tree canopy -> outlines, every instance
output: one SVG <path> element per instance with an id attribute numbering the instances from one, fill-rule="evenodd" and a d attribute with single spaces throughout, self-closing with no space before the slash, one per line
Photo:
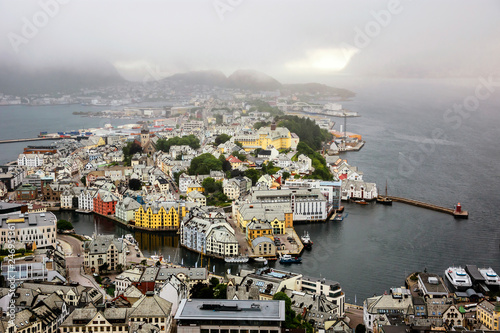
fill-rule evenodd
<path id="1" fill-rule="evenodd" d="M 137 153 L 142 153 L 143 150 L 141 146 L 134 141 L 135 142 L 128 142 L 126 146 L 124 146 L 122 150 L 124 155 L 124 165 L 129 166 L 130 166 L 131 162 L 132 156 Z"/>
<path id="2" fill-rule="evenodd" d="M 73 229 L 72 223 L 66 220 L 62 219 L 57 221 L 57 229 L 62 230 L 69 230 Z"/>
<path id="3" fill-rule="evenodd" d="M 222 162 L 209 153 L 204 153 L 192 159 L 191 164 L 188 170 L 189 175 L 205 174 L 209 174 L 213 170 L 218 171 L 222 171 Z"/>
<path id="4" fill-rule="evenodd" d="M 196 150 L 196 149 L 200 148 L 200 143 L 199 139 L 195 136 L 191 134 L 187 136 L 170 138 L 171 139 L 166 140 L 162 138 L 157 141 L 156 146 L 157 149 L 165 152 L 169 152 L 171 146 L 174 146 L 187 145 Z"/>
<path id="5" fill-rule="evenodd" d="M 228 135 L 223 133 L 223 134 L 218 135 L 215 139 L 215 143 L 217 146 L 226 142 L 230 140 L 231 136 Z"/>
<path id="6" fill-rule="evenodd" d="M 315 150 L 319 150 L 322 146 L 322 142 L 331 140 L 333 138 L 332 134 L 325 130 L 320 128 L 314 121 L 308 118 L 301 118 L 297 116 L 282 116 L 277 119 L 278 126 L 282 127 L 286 127 L 289 131 L 297 134 L 300 138 L 300 142 L 304 142 L 310 147 Z"/>
<path id="7" fill-rule="evenodd" d="M 142 184 L 140 180 L 135 178 L 131 178 L 129 181 L 129 185 L 128 183 L 129 189 L 130 189 L 134 191 L 137 191 L 142 189 Z"/>

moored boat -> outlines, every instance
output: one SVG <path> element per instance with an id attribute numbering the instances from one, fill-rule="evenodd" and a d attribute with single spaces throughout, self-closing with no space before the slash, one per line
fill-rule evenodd
<path id="1" fill-rule="evenodd" d="M 498 288 L 500 285 L 500 278 L 494 270 L 490 267 L 488 268 L 483 268 L 479 269 L 480 274 L 484 277 L 485 281 L 485 284 L 489 287 L 494 287 Z"/>
<path id="2" fill-rule="evenodd" d="M 367 202 L 363 199 L 360 200 L 355 200 L 355 203 L 363 205 L 367 205 L 369 203 Z"/>
<path id="3" fill-rule="evenodd" d="M 385 205 L 392 205 L 393 200 L 388 197 L 387 192 L 387 182 L 386 180 L 385 195 L 386 196 L 380 196 L 380 195 L 376 198 L 376 202 Z"/>
<path id="4" fill-rule="evenodd" d="M 237 257 L 225 257 L 224 260 L 227 263 L 245 263 L 249 261 L 249 257 L 244 256 L 241 256 Z"/>
<path id="5" fill-rule="evenodd" d="M 298 257 L 294 257 L 289 254 L 282 254 L 284 255 L 280 255 L 279 261 L 283 264 L 294 263 L 301 263 L 302 259 L 303 258 Z"/>
<path id="6" fill-rule="evenodd" d="M 472 282 L 470 277 L 462 267 L 449 267 L 445 272 L 445 276 L 450 285 L 455 289 L 459 291 L 464 291 L 472 286 Z"/>
<path id="7" fill-rule="evenodd" d="M 313 243 L 310 238 L 309 233 L 306 231 L 304 231 L 304 235 L 302 237 L 301 235 L 301 240 L 304 246 L 304 248 L 309 249 L 311 249 L 313 244 Z"/>
<path id="8" fill-rule="evenodd" d="M 348 214 L 347 212 L 345 216 L 342 215 L 344 214 L 336 214 L 333 219 L 333 221 L 335 221 L 339 222 L 344 220 L 344 217 L 345 219 L 348 215 Z"/>

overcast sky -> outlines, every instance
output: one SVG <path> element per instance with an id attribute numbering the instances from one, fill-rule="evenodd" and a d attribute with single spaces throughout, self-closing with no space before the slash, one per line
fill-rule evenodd
<path id="1" fill-rule="evenodd" d="M 159 77 L 191 70 L 219 69 L 228 75 L 238 69 L 256 69 L 273 76 L 283 82 L 298 82 L 340 75 L 362 75 L 394 77 L 471 77 L 492 73 L 499 68 L 500 50 L 500 1 L 431 1 L 413 0 L 389 1 L 239 0 L 180 1 L 116 0 L 50 0 L 30 1 L 0 0 L 0 60 L 4 65 L 16 61 L 29 68 L 53 65 L 85 63 L 89 61 L 104 60 L 114 65 L 125 78 L 139 80 L 152 71 Z"/>

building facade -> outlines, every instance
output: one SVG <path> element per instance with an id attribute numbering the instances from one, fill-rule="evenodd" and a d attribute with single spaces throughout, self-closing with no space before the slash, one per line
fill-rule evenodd
<path id="1" fill-rule="evenodd" d="M 34 244 L 38 248 L 56 248 L 56 226 L 57 218 L 52 212 L 42 212 L 40 213 L 33 213 L 25 214 L 13 213 L 0 215 L 0 240 L 2 244 L 6 244 L 11 239 L 29 246 Z"/>

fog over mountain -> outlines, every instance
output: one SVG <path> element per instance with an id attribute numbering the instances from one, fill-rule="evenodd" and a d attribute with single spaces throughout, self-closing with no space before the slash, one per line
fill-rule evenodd
<path id="1" fill-rule="evenodd" d="M 32 80 L 50 83 L 43 74 L 53 71 L 71 86 L 73 72 L 81 76 L 80 82 L 87 82 L 86 76 L 94 76 L 90 81 L 113 82 L 118 80 L 151 81 L 190 71 L 218 70 L 230 79 L 241 69 L 250 69 L 265 73 L 281 83 L 306 82 L 327 82 L 329 78 L 347 76 L 408 77 L 474 77 L 491 74 L 497 71 L 500 52 L 499 34 L 500 2 L 491 0 L 397 1 L 367 0 L 357 1 L 323 0 L 229 1 L 225 0 L 171 1 L 150 0 L 146 1 L 119 0 L 97 1 L 36 0 L 18 1 L 0 0 L 0 65 L 2 77 L 0 88 L 21 86 Z M 17 73 L 23 73 L 27 81 L 20 80 Z"/>

